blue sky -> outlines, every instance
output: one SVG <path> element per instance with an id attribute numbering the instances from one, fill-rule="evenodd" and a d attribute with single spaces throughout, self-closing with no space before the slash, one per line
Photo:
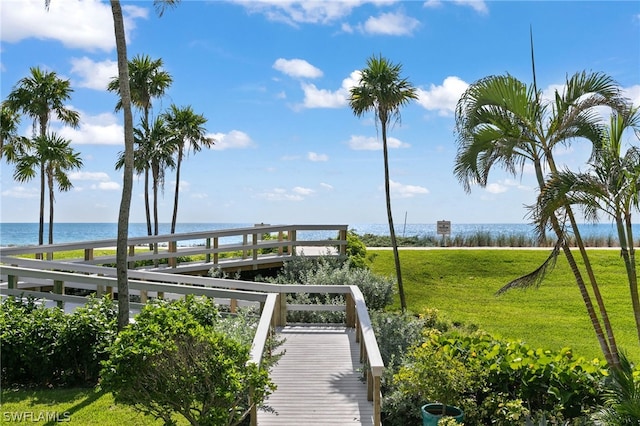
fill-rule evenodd
<path id="1" fill-rule="evenodd" d="M 629 1 L 387 1 L 185 1 L 158 18 L 151 1 L 124 2 L 129 57 L 139 54 L 161 59 L 174 80 L 165 97 L 154 102 L 153 115 L 161 113 L 172 104 L 189 106 L 206 117 L 208 134 L 217 140 L 214 148 L 189 156 L 183 164 L 178 222 L 304 223 L 386 223 L 381 143 L 373 115 L 358 119 L 347 106 L 348 91 L 371 55 L 380 55 L 403 66 L 403 74 L 419 91 L 419 99 L 401 110 L 402 121 L 389 131 L 392 204 L 396 223 L 434 223 L 444 219 L 457 223 L 526 223 L 525 205 L 535 201 L 535 185 L 529 170 L 520 179 L 495 171 L 487 188 L 474 187 L 468 195 L 451 172 L 456 150 L 453 109 L 467 85 L 488 75 L 509 73 L 527 83 L 531 82 L 529 28 L 533 28 L 538 86 L 548 93 L 562 86 L 566 76 L 581 71 L 601 71 L 613 76 L 636 106 L 640 104 L 640 3 Z M 36 65 L 69 80 L 74 91 L 68 106 L 81 113 L 81 128 L 73 130 L 53 121 L 50 129 L 70 140 L 85 162 L 82 171 L 71 174 L 74 190 L 56 195 L 56 222 L 116 222 L 121 193 L 121 173 L 113 168 L 118 154 L 123 148 L 122 117 L 114 112 L 115 95 L 106 91 L 106 84 L 117 72 L 111 12 L 107 1 L 53 0 L 47 13 L 43 0 L 0 0 L 0 74 L 2 98 Z M 1 222 L 38 222 L 39 180 L 20 185 L 13 181 L 11 165 L 1 164 Z M 555 154 L 558 160 L 575 169 L 584 168 L 589 146 L 583 142 Z M 175 172 L 167 171 L 164 195 L 160 201 L 160 222 L 171 222 Z M 144 222 L 143 181 L 135 177 L 131 221 Z M 29 136 L 32 124 L 25 117 L 21 132 Z"/>

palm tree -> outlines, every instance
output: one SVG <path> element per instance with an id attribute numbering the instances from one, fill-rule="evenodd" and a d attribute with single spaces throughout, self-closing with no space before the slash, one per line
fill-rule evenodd
<path id="1" fill-rule="evenodd" d="M 400 121 L 400 108 L 406 105 L 413 99 L 417 99 L 416 90 L 407 79 L 399 77 L 402 69 L 401 64 L 393 64 L 381 56 L 377 57 L 373 56 L 367 60 L 367 67 L 361 71 L 359 84 L 350 89 L 349 103 L 352 110 L 357 117 L 362 117 L 365 113 L 373 112 L 376 119 L 380 122 L 383 145 L 384 171 L 385 189 L 387 214 L 390 231 L 391 242 L 393 249 L 401 306 L 402 310 L 406 311 L 406 303 L 403 286 L 400 263 L 391 207 L 387 136 L 387 129 L 389 125 Z"/>
<path id="2" fill-rule="evenodd" d="M 158 235 L 159 230 L 158 207 L 158 192 L 164 190 L 165 175 L 166 169 L 175 167 L 175 162 L 173 157 L 176 147 L 176 139 L 167 126 L 162 116 L 159 116 L 149 125 L 143 121 L 142 128 L 138 128 L 134 129 L 135 139 L 136 143 L 143 148 L 145 158 L 148 162 L 148 166 L 151 173 L 152 180 L 153 202 L 153 216 L 154 226 L 153 235 Z"/>
<path id="3" fill-rule="evenodd" d="M 533 163 L 538 184 L 542 189 L 546 182 L 545 167 L 553 174 L 557 169 L 553 156 L 553 149 L 559 145 L 565 145 L 575 138 L 585 138 L 592 141 L 599 140 L 603 131 L 594 112 L 595 107 L 606 106 L 618 109 L 624 102 L 617 85 L 611 78 L 601 73 L 578 73 L 567 79 L 564 93 L 556 92 L 552 103 L 545 102 L 536 87 L 534 71 L 534 84 L 530 87 L 509 75 L 486 77 L 470 85 L 460 99 L 456 108 L 456 127 L 458 150 L 453 171 L 468 193 L 472 184 L 486 185 L 489 173 L 494 165 L 499 165 L 514 175 L 520 173 L 527 162 Z M 549 225 L 557 235 L 559 244 L 549 258 L 551 263 L 561 246 L 572 270 L 605 358 L 612 365 L 618 365 L 618 350 L 608 316 L 571 208 L 567 206 L 565 211 L 576 238 L 602 319 L 601 323 L 577 263 L 566 240 L 563 222 L 555 215 L 549 216 Z M 539 283 L 547 268 L 541 267 L 536 273 L 530 274 L 507 285 L 502 290 Z M 548 224 L 540 222 L 537 227 L 542 235 Z"/>
<path id="4" fill-rule="evenodd" d="M 136 55 L 132 60 L 128 62 L 129 80 L 129 85 L 131 92 L 131 103 L 140 110 L 143 114 L 141 122 L 149 123 L 153 99 L 161 98 L 172 82 L 172 78 L 170 74 L 162 69 L 163 65 L 162 59 L 153 60 L 147 55 Z M 151 215 L 149 197 L 149 168 L 144 168 L 145 189 L 144 193 L 148 235 L 152 235 Z M 108 85 L 108 90 L 120 94 L 119 78 L 112 79 Z M 123 107 L 121 99 L 116 105 L 115 110 L 118 111 Z"/>
<path id="5" fill-rule="evenodd" d="M 54 134 L 48 134 L 44 136 L 36 136 L 30 145 L 22 145 L 23 150 L 19 156 L 11 157 L 15 164 L 14 179 L 19 182 L 26 182 L 30 180 L 37 174 L 36 170 L 44 165 L 45 175 L 41 176 L 41 180 L 46 180 L 49 197 L 49 228 L 48 243 L 53 245 L 54 209 L 55 197 L 54 193 L 56 183 L 59 190 L 63 192 L 70 190 L 73 186 L 66 172 L 70 170 L 80 169 L 83 164 L 79 154 L 70 147 L 70 142 Z"/>
<path id="6" fill-rule="evenodd" d="M 7 97 L 4 106 L 17 113 L 21 112 L 33 119 L 34 135 L 38 135 L 45 140 L 50 118 L 52 114 L 63 123 L 75 128 L 79 126 L 79 113 L 66 107 L 64 103 L 69 100 L 73 91 L 68 80 L 60 79 L 55 72 L 46 72 L 37 67 L 31 67 L 29 76 L 21 79 Z M 44 225 L 45 183 L 45 161 L 40 163 L 41 170 L 40 197 L 39 245 L 43 245 Z"/>
<path id="7" fill-rule="evenodd" d="M 565 170 L 555 173 L 540 193 L 538 203 L 542 220 L 564 206 L 558 204 L 558 200 L 566 199 L 569 203 L 582 207 L 586 217 L 594 221 L 598 220 L 598 213 L 603 212 L 611 217 L 616 224 L 621 253 L 627 274 L 638 338 L 640 342 L 640 301 L 635 256 L 634 240 L 632 228 L 632 210 L 639 208 L 640 174 L 640 147 L 632 146 L 622 155 L 623 135 L 629 129 L 640 126 L 640 110 L 630 106 L 627 111 L 612 114 L 609 127 L 600 142 L 596 144 L 591 162 L 591 170 L 585 173 L 574 173 L 569 170 Z"/>
<path id="8" fill-rule="evenodd" d="M 186 148 L 188 153 L 189 149 L 195 153 L 200 151 L 204 147 L 209 148 L 214 142 L 213 138 L 206 137 L 206 130 L 204 126 L 207 121 L 203 115 L 195 114 L 191 106 L 179 108 L 173 103 L 167 112 L 163 113 L 163 117 L 170 131 L 173 135 L 175 139 L 175 145 L 177 150 L 176 171 L 176 179 L 172 220 L 171 227 L 171 234 L 175 233 L 177 217 L 181 166 Z"/>
<path id="9" fill-rule="evenodd" d="M 3 102 L 1 106 L 0 127 L 0 159 L 2 158 L 5 144 L 10 143 L 19 137 L 17 133 L 20 120 L 19 114 L 12 110 Z"/>

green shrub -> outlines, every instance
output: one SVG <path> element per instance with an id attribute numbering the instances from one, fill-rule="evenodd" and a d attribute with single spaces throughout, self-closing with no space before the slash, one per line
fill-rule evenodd
<path id="1" fill-rule="evenodd" d="M 355 285 L 361 290 L 369 311 L 382 310 L 393 301 L 393 280 L 373 274 L 370 270 L 350 267 L 348 263 L 336 263 L 335 259 L 322 257 L 318 259 L 313 259 L 303 256 L 298 256 L 286 262 L 281 272 L 274 278 L 268 278 L 269 282 L 281 284 L 339 285 Z M 344 321 L 345 317 L 344 312 L 323 312 L 289 311 L 287 321 L 294 322 L 335 323 Z M 345 305 L 344 295 L 339 294 L 320 294 L 299 293 L 287 295 L 287 302 L 294 304 L 324 304 Z"/>
<path id="2" fill-rule="evenodd" d="M 480 332 L 465 334 L 456 331 L 444 333 L 433 330 L 426 332 L 424 341 L 409 351 L 403 365 L 395 376 L 385 410 L 391 421 L 384 424 L 402 424 L 416 421 L 420 404 L 437 401 L 459 406 L 465 413 L 465 422 L 469 424 L 490 424 L 503 425 L 522 424 L 528 418 L 548 418 L 560 424 L 564 421 L 584 421 L 588 415 L 600 402 L 604 371 L 598 360 L 588 362 L 582 358 L 574 359 L 571 350 L 567 348 L 557 351 L 534 349 L 521 342 L 497 339 L 485 333 Z"/>
<path id="3" fill-rule="evenodd" d="M 97 383 L 100 366 L 100 361 L 106 358 L 105 348 L 113 341 L 117 329 L 116 320 L 117 313 L 114 303 L 106 297 L 102 299 L 90 298 L 86 306 L 76 309 L 72 314 L 66 314 L 58 307 L 47 308 L 41 301 L 10 297 L 3 300 L 0 315 L 0 339 L 2 343 L 1 358 L 3 384 L 25 386 L 58 386 L 91 385 Z"/>
<path id="4" fill-rule="evenodd" d="M 116 402 L 129 405 L 139 412 L 164 420 L 166 424 L 173 424 L 172 417 L 176 414 L 183 416 L 193 425 L 237 425 L 246 417 L 253 404 L 260 405 L 275 387 L 269 378 L 267 370 L 249 362 L 250 345 L 231 337 L 210 323 L 210 319 L 218 317 L 213 301 L 203 298 L 188 297 L 187 299 L 170 302 L 156 301 L 147 304 L 132 324 L 122 331 L 109 349 L 109 359 L 103 363 L 101 387 L 114 394 Z M 205 308 L 211 309 L 213 314 L 203 319 L 202 313 Z M 249 394 L 252 389 L 253 397 L 250 403 Z"/>

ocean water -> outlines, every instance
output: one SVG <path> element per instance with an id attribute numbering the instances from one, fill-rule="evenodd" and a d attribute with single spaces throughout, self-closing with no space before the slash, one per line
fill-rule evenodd
<path id="1" fill-rule="evenodd" d="M 117 235 L 117 223 L 56 223 L 54 227 L 54 243 L 63 243 L 100 240 L 115 239 Z M 451 223 L 451 237 L 459 236 L 463 237 L 475 235 L 480 232 L 489 234 L 495 237 L 517 235 L 534 236 L 534 228 L 529 224 L 461 224 Z M 36 245 L 38 241 L 38 223 L 0 223 L 0 246 L 15 246 Z M 437 236 L 436 223 L 430 224 L 395 224 L 396 236 L 406 236 L 433 237 Z M 246 223 L 184 223 L 176 225 L 178 233 L 197 232 L 201 231 L 248 227 L 254 225 Z M 615 227 L 609 223 L 578 225 L 584 237 L 616 237 Z M 361 234 L 389 235 L 389 229 L 387 224 L 362 223 L 349 225 L 349 229 Z M 142 223 L 131 223 L 129 227 L 129 237 L 142 237 L 147 235 L 146 224 Z M 312 231 L 305 231 L 305 239 L 335 237 L 334 232 L 319 231 L 314 235 L 307 235 Z M 170 223 L 159 224 L 159 234 L 170 234 Z M 634 235 L 640 236 L 640 224 L 635 224 L 634 229 Z M 48 237 L 48 227 L 45 223 L 45 241 Z"/>

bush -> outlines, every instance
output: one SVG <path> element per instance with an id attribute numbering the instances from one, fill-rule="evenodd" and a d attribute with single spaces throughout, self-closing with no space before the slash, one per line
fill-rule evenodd
<path id="1" fill-rule="evenodd" d="M 183 416 L 193 425 L 237 425 L 248 415 L 253 403 L 260 405 L 275 387 L 269 378 L 267 370 L 249 362 L 250 345 L 228 336 L 225 332 L 216 329 L 216 324 L 211 324 L 211 320 L 218 317 L 216 307 L 210 299 L 189 297 L 185 300 L 169 302 L 158 300 L 146 305 L 133 323 L 120 333 L 109 349 L 109 359 L 103 363 L 101 387 L 105 390 L 112 392 L 116 402 L 126 404 L 143 413 L 164 420 L 166 424 L 174 424 L 172 419 L 175 414 Z M 208 310 L 211 315 L 201 315 Z M 248 399 L 251 390 L 253 399 Z"/>
<path id="2" fill-rule="evenodd" d="M 9 297 L 3 301 L 0 316 L 1 366 L 2 382 L 7 385 L 34 386 L 61 386 L 92 385 L 97 383 L 101 361 L 107 357 L 105 350 L 115 338 L 117 312 L 113 301 L 106 297 L 102 299 L 90 298 L 85 307 L 79 308 L 71 314 L 66 314 L 60 308 L 46 308 L 42 302 L 31 298 L 27 299 Z"/>
<path id="3" fill-rule="evenodd" d="M 465 413 L 465 422 L 469 424 L 491 424 L 502 425 L 523 424 L 526 418 L 546 418 L 560 424 L 565 421 L 584 421 L 589 414 L 600 402 L 604 371 L 598 360 L 588 362 L 582 358 L 574 359 L 571 350 L 567 348 L 557 351 L 534 349 L 521 342 L 497 339 L 485 333 L 480 332 L 465 334 L 456 331 L 445 333 L 430 329 L 421 343 L 409 351 L 404 364 L 395 376 L 384 408 L 390 420 L 385 423 L 389 425 L 416 422 L 420 404 L 440 399 L 447 395 L 447 403 L 460 406 Z M 444 382 L 448 389 L 439 389 L 445 393 L 438 393 L 438 389 Z"/>
<path id="4" fill-rule="evenodd" d="M 303 256 L 298 256 L 286 262 L 281 272 L 274 278 L 270 278 L 268 282 L 283 284 L 338 285 L 356 285 L 361 290 L 369 311 L 382 310 L 393 301 L 393 280 L 373 274 L 370 270 L 350 267 L 348 263 L 337 264 L 334 258 L 325 258 L 313 259 Z M 294 322 L 301 322 L 328 323 L 343 322 L 345 318 L 344 312 L 324 312 L 290 311 L 287 317 L 287 321 Z M 345 305 L 344 296 L 339 294 L 320 294 L 298 293 L 293 295 L 288 295 L 286 302 L 296 304 L 324 304 Z"/>

